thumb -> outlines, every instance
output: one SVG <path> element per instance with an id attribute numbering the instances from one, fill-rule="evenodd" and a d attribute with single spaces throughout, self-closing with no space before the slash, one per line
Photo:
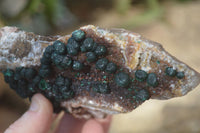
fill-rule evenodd
<path id="1" fill-rule="evenodd" d="M 31 105 L 28 111 L 20 118 L 11 125 L 9 127 L 5 132 L 6 133 L 44 133 L 48 132 L 48 130 L 51 124 L 52 120 L 52 106 L 50 102 L 42 95 L 41 94 L 37 94 L 33 96 L 32 99 Z"/>

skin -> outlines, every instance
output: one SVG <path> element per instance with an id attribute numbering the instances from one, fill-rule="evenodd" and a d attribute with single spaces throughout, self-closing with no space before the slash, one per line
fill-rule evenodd
<path id="1" fill-rule="evenodd" d="M 52 105 L 44 96 L 40 94 L 37 94 L 32 97 L 30 108 L 16 121 L 12 124 L 6 129 L 5 133 L 47 133 L 49 130 L 53 121 L 53 112 Z M 111 118 L 110 116 L 104 119 L 94 119 L 84 120 L 76 119 L 70 115 L 66 114 L 62 117 L 62 118 L 58 127 L 55 133 L 107 133 L 109 129 Z"/>

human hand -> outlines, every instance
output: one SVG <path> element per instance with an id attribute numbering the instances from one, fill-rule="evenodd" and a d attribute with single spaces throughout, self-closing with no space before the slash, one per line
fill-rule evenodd
<path id="1" fill-rule="evenodd" d="M 37 94 L 32 97 L 32 101 L 29 110 L 23 114 L 23 116 L 16 121 L 6 129 L 5 133 L 46 133 L 48 132 L 53 121 L 53 110 L 52 105 L 44 96 L 40 94 Z M 107 117 L 106 119 L 98 120 L 94 119 L 86 120 L 82 120 L 76 119 L 70 115 L 65 114 L 62 119 L 56 131 L 56 133 L 107 133 L 110 125 L 111 117 Z"/>

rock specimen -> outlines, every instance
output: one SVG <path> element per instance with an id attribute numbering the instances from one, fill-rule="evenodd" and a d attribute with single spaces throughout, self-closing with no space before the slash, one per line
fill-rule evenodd
<path id="1" fill-rule="evenodd" d="M 124 30 L 106 30 L 90 25 L 79 28 L 70 35 L 62 36 L 42 36 L 20 30 L 14 27 L 5 27 L 0 30 L 0 68 L 4 75 L 5 80 L 10 86 L 14 90 L 23 98 L 30 98 L 36 93 L 41 93 L 51 101 L 54 107 L 54 111 L 57 112 L 64 110 L 69 113 L 78 118 L 87 118 L 96 117 L 101 118 L 108 114 L 114 114 L 130 112 L 136 108 L 146 100 L 151 99 L 167 99 L 185 95 L 199 84 L 200 80 L 200 74 L 175 58 L 165 51 L 160 44 L 146 39 L 135 33 Z"/>

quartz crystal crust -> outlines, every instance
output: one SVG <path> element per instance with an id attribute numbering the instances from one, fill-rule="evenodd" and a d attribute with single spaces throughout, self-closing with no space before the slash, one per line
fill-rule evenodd
<path id="1" fill-rule="evenodd" d="M 54 107 L 54 111 L 57 112 L 64 110 L 69 113 L 78 118 L 83 118 L 87 119 L 92 117 L 101 118 L 105 117 L 106 115 L 130 112 L 136 108 L 145 101 L 149 99 L 169 99 L 174 97 L 183 96 L 196 87 L 200 82 L 200 74 L 185 64 L 181 62 L 164 50 L 160 44 L 146 39 L 139 34 L 120 29 L 105 30 L 91 25 L 88 25 L 74 31 L 71 35 L 61 36 L 42 36 L 20 30 L 14 27 L 5 27 L 0 29 L 0 70 L 3 72 L 5 81 L 9 84 L 11 88 L 23 98 L 30 98 L 36 93 L 41 93 L 51 101 Z"/>

